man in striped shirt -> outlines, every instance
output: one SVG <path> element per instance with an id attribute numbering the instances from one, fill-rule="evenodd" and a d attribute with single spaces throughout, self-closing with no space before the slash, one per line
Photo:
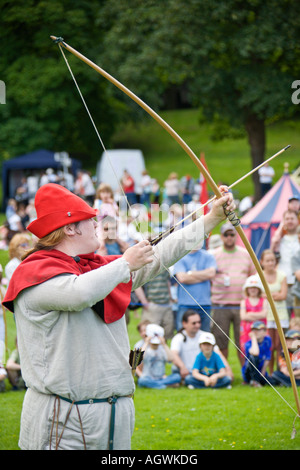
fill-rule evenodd
<path id="1" fill-rule="evenodd" d="M 165 338 L 169 339 L 173 337 L 174 329 L 174 318 L 171 301 L 170 276 L 167 270 L 164 270 L 157 276 L 143 286 L 145 295 L 147 300 L 143 306 L 142 321 L 149 320 L 151 323 L 155 323 L 163 327 L 165 331 Z"/>
<path id="2" fill-rule="evenodd" d="M 236 346 L 240 347 L 240 311 L 239 307 L 243 296 L 243 292 L 242 288 L 247 277 L 256 273 L 256 271 L 249 254 L 245 249 L 235 244 L 237 235 L 235 229 L 230 223 L 226 223 L 221 228 L 221 236 L 223 245 L 214 250 L 214 254 L 217 264 L 217 271 L 216 275 L 212 280 L 212 317 L 213 319 L 212 332 L 221 351 L 226 358 L 228 357 L 228 339 L 230 331 L 230 325 L 233 324 L 234 338 Z M 244 361 L 238 350 L 238 356 L 242 365 Z"/>

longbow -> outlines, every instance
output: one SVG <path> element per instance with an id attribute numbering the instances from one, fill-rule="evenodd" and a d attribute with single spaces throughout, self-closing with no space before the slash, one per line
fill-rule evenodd
<path id="1" fill-rule="evenodd" d="M 50 36 L 53 41 L 63 47 L 88 65 L 113 84 L 128 96 L 142 108 L 169 133 L 188 155 L 202 174 L 211 188 L 217 198 L 223 197 L 220 190 L 212 177 L 205 167 L 187 144 L 164 119 L 159 116 L 155 111 L 124 85 L 96 64 L 66 43 L 62 37 Z M 290 358 L 289 353 L 274 301 L 272 297 L 271 292 L 258 259 L 248 239 L 241 226 L 238 218 L 234 212 L 227 214 L 225 210 L 225 215 L 235 228 L 250 256 L 263 285 L 268 301 L 272 311 L 279 335 L 290 377 L 292 387 L 297 408 L 298 416 L 300 419 L 300 402 L 295 379 Z"/>

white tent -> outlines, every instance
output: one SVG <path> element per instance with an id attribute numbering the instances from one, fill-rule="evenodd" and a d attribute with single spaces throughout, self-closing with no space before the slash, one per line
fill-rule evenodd
<path id="1" fill-rule="evenodd" d="M 103 153 L 100 161 L 98 162 L 96 172 L 97 180 L 97 184 L 104 182 L 109 184 L 114 191 L 119 191 L 119 186 L 118 181 L 120 181 L 124 170 L 127 170 L 135 181 L 135 189 L 136 193 L 141 193 L 141 183 L 142 173 L 145 169 L 145 165 L 143 153 L 139 150 L 133 149 L 117 149 L 115 150 L 107 150 Z"/>

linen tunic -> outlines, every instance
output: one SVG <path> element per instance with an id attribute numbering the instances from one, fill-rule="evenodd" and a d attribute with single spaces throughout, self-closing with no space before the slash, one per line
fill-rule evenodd
<path id="1" fill-rule="evenodd" d="M 22 290 L 14 302 L 19 351 L 21 360 L 22 375 L 28 388 L 23 404 L 19 445 L 22 450 L 48 450 L 55 406 L 55 396 L 58 395 L 75 401 L 109 397 L 115 395 L 122 397 L 117 400 L 114 436 L 114 449 L 130 449 L 134 422 L 134 411 L 133 400 L 127 396 L 133 394 L 135 387 L 129 363 L 130 348 L 125 317 L 107 325 L 91 308 L 95 303 L 104 298 L 120 283 L 129 282 L 132 275 L 132 291 L 156 276 L 166 267 L 170 266 L 204 240 L 203 217 L 179 231 L 176 231 L 154 247 L 154 261 L 135 272 L 130 273 L 128 264 L 124 258 L 119 258 L 104 266 L 78 276 L 71 274 L 59 275 L 38 285 Z M 87 449 L 107 450 L 111 410 L 111 406 L 108 402 L 78 405 Z M 83 449 L 83 440 L 76 406 L 74 404 L 58 447 L 60 449 Z M 71 404 L 60 399 L 58 428 L 56 432 L 56 417 L 53 430 L 51 448 L 55 448 L 55 441 L 60 435 Z"/>

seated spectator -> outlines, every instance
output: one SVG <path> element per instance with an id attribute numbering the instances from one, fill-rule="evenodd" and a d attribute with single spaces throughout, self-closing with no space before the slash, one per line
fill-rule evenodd
<path id="1" fill-rule="evenodd" d="M 22 177 L 20 184 L 16 189 L 15 198 L 18 203 L 22 202 L 26 206 L 28 203 L 29 196 L 28 189 L 27 177 Z"/>
<path id="2" fill-rule="evenodd" d="M 108 216 L 103 219 L 99 225 L 99 233 L 101 241 L 101 245 L 97 253 L 102 256 L 109 255 L 122 255 L 129 246 L 128 244 L 118 237 L 117 220 L 110 216 Z"/>
<path id="3" fill-rule="evenodd" d="M 142 321 L 137 325 L 137 329 L 141 337 L 141 339 L 134 345 L 134 349 L 142 349 L 144 345 L 146 336 L 146 328 L 148 324 L 150 324 L 151 323 L 147 320 L 143 321 Z"/>
<path id="4" fill-rule="evenodd" d="M 241 300 L 240 311 L 241 320 L 240 343 L 241 351 L 245 352 L 245 344 L 250 338 L 251 327 L 254 321 L 261 320 L 266 324 L 267 308 L 267 300 L 263 296 L 264 290 L 259 278 L 255 275 L 248 277 L 243 287 L 245 294 L 245 299 Z"/>
<path id="5" fill-rule="evenodd" d="M 140 233 L 137 229 L 137 225 L 134 221 L 133 215 L 129 214 L 128 215 L 121 217 L 118 222 L 118 235 L 121 240 L 131 246 L 143 240 L 144 239 L 142 233 Z"/>
<path id="6" fill-rule="evenodd" d="M 285 333 L 285 337 L 288 350 L 297 387 L 300 387 L 300 331 L 296 330 L 289 330 Z M 291 381 L 286 361 L 286 360 L 282 351 L 279 361 L 279 369 L 273 372 L 271 379 L 273 385 L 282 385 L 287 387 L 291 387 Z"/>
<path id="7" fill-rule="evenodd" d="M 21 370 L 20 360 L 17 342 L 17 338 L 16 340 L 16 349 L 13 350 L 7 362 L 6 366 L 7 374 L 9 381 L 11 384 L 13 388 L 13 390 L 18 390 L 26 388 L 24 381 L 22 377 Z"/>
<path id="8" fill-rule="evenodd" d="M 8 246 L 11 239 L 14 234 L 11 233 L 8 227 L 8 225 L 7 221 L 1 226 L 0 227 L 0 249 L 3 250 L 8 250 Z"/>
<path id="9" fill-rule="evenodd" d="M 9 230 L 14 234 L 19 233 L 24 231 L 24 228 L 22 224 L 21 217 L 18 212 L 18 207 L 17 203 L 15 199 L 10 199 L 7 206 L 6 211 L 7 222 Z"/>
<path id="10" fill-rule="evenodd" d="M 172 372 L 180 377 L 182 383 L 188 375 L 192 373 L 192 369 L 197 355 L 199 352 L 199 341 L 200 337 L 204 332 L 201 328 L 201 320 L 200 315 L 195 311 L 189 308 L 184 314 L 182 318 L 182 324 L 183 328 L 173 337 L 170 348 L 173 355 L 173 361 Z M 216 344 L 214 347 L 214 351 L 218 353 L 226 366 L 226 374 L 230 376 L 233 380 L 233 373 L 226 358 L 222 355 L 220 350 Z"/>
<path id="11" fill-rule="evenodd" d="M 9 255 L 10 261 L 6 264 L 5 269 L 5 275 L 8 282 L 9 282 L 13 273 L 17 267 L 21 262 L 23 256 L 30 247 L 30 240 L 29 235 L 20 233 L 13 236 L 9 244 Z"/>
<path id="12" fill-rule="evenodd" d="M 179 385 L 180 381 L 178 378 L 177 374 L 166 375 L 166 364 L 172 361 L 172 354 L 166 343 L 164 336 L 164 329 L 158 325 L 150 324 L 146 328 L 146 336 L 144 346 L 144 351 L 143 362 L 138 366 L 139 372 L 138 385 L 142 387 L 158 389 L 164 389 L 169 386 Z"/>
<path id="13" fill-rule="evenodd" d="M 201 352 L 197 355 L 192 371 L 192 375 L 186 376 L 185 382 L 188 386 L 188 388 L 219 388 L 224 387 L 231 388 L 231 378 L 226 375 L 226 368 L 221 358 L 213 349 L 216 343 L 214 336 L 210 333 L 205 332 L 200 336 L 199 343 Z"/>
<path id="14" fill-rule="evenodd" d="M 30 199 L 28 204 L 26 207 L 26 213 L 28 216 L 28 222 L 27 226 L 34 220 L 37 218 L 36 210 L 34 204 L 34 199 Z"/>
<path id="15" fill-rule="evenodd" d="M 19 215 L 22 227 L 22 231 L 25 231 L 29 223 L 29 215 L 27 212 L 27 205 L 26 205 L 23 203 L 19 203 L 18 206 L 18 210 L 17 214 Z"/>
<path id="16" fill-rule="evenodd" d="M 172 371 L 178 373 L 183 381 L 192 371 L 192 368 L 196 357 L 199 351 L 199 340 L 200 336 L 203 332 L 201 329 L 201 320 L 200 316 L 196 311 L 189 309 L 184 314 L 182 318 L 182 328 L 172 339 L 170 348 L 173 355 L 173 364 Z"/>
<path id="17" fill-rule="evenodd" d="M 9 218 L 17 212 L 17 201 L 15 200 L 16 199 L 10 198 L 7 203 L 6 209 L 5 212 L 6 219 L 9 220 Z"/>
<path id="18" fill-rule="evenodd" d="M 251 324 L 250 340 L 245 343 L 245 350 L 246 360 L 242 368 L 242 374 L 244 383 L 249 384 L 254 387 L 260 387 L 266 384 L 265 378 L 269 379 L 267 370 L 271 356 L 271 347 L 272 343 L 271 338 L 267 335 L 267 331 L 265 323 L 261 321 L 257 321 Z"/>
<path id="19" fill-rule="evenodd" d="M 98 187 L 96 193 L 93 207 L 99 211 L 97 216 L 97 220 L 100 221 L 106 216 L 110 216 L 114 218 L 117 218 L 119 214 L 119 210 L 117 204 L 114 199 L 114 194 L 111 186 L 105 183 L 101 183 Z"/>
<path id="20" fill-rule="evenodd" d="M 293 330 L 297 330 L 300 331 L 300 317 L 298 316 L 294 316 L 296 317 L 291 318 L 289 324 L 289 329 Z"/>

